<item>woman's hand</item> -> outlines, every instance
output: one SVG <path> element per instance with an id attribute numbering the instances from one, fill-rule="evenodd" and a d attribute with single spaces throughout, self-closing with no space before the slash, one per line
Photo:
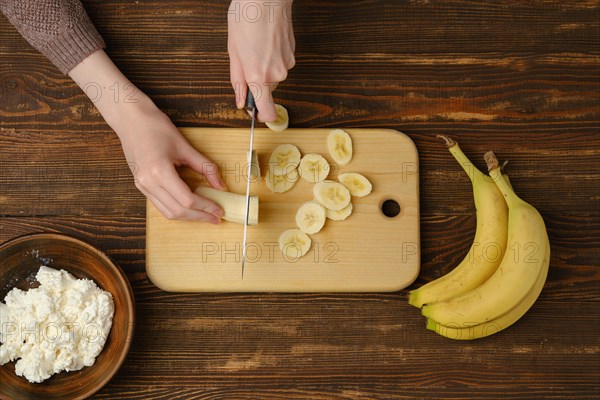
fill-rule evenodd
<path id="1" fill-rule="evenodd" d="M 292 0 L 285 0 L 265 2 L 251 2 L 240 0 L 233 0 L 230 5 L 228 16 L 228 50 L 230 58 L 230 68 L 231 82 L 236 94 L 236 103 L 238 108 L 244 108 L 248 86 L 255 97 L 258 112 L 257 118 L 261 121 L 273 121 L 277 118 L 272 96 L 272 92 L 278 84 L 286 79 L 288 71 L 295 65 L 295 41 L 291 18 Z"/>
<path id="2" fill-rule="evenodd" d="M 221 221 L 223 210 L 213 202 L 192 192 L 184 181 L 179 176 L 175 167 L 185 165 L 204 175 L 211 186 L 225 191 L 225 185 L 221 180 L 218 168 L 214 163 L 194 149 L 179 132 L 167 116 L 158 109 L 149 99 L 142 101 L 124 118 L 114 124 L 114 128 L 121 140 L 125 156 L 129 164 L 135 166 L 135 177 L 136 187 L 149 198 L 158 210 L 166 217 L 170 219 L 200 220 L 217 224 Z"/>
<path id="3" fill-rule="evenodd" d="M 78 83 L 94 103 L 106 121 L 120 138 L 126 158 L 130 165 L 135 166 L 136 187 L 145 194 L 158 210 L 169 219 L 201 220 L 216 224 L 220 223 L 223 211 L 217 204 L 192 192 L 185 182 L 178 175 L 176 167 L 185 164 L 204 176 L 211 186 L 218 189 L 226 190 L 216 165 L 193 148 L 180 133 L 165 114 L 160 111 L 151 100 L 128 81 L 103 51 L 99 50 L 86 58 L 68 73 Z"/>

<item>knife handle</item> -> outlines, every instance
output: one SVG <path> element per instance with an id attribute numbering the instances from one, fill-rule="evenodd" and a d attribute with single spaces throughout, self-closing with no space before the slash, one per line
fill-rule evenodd
<path id="1" fill-rule="evenodd" d="M 245 109 L 250 111 L 254 109 L 256 109 L 256 105 L 254 97 L 250 89 L 251 88 L 248 88 L 246 100 Z"/>

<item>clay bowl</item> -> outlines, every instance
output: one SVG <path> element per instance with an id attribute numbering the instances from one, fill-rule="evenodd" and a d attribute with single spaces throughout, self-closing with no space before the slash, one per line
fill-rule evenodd
<path id="1" fill-rule="evenodd" d="M 132 339 L 134 327 L 134 300 L 131 288 L 124 272 L 99 250 L 81 240 L 61 234 L 49 233 L 41 233 L 18 237 L 0 245 L 0 301 L 4 301 L 6 295 L 14 286 L 24 290 L 38 286 L 35 276 L 42 263 L 54 269 L 64 269 L 76 277 L 92 279 L 98 286 L 112 294 L 115 309 L 111 331 L 103 349 L 92 366 L 86 367 L 79 371 L 63 372 L 54 375 L 42 383 L 30 383 L 26 379 L 15 374 L 14 361 L 0 367 L 0 398 L 16 400 L 25 399 L 85 399 L 101 389 L 115 374 L 125 359 Z"/>

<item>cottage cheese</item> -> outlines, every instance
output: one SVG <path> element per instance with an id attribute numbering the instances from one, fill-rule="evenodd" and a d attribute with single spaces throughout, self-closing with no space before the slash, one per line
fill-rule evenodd
<path id="1" fill-rule="evenodd" d="M 31 382 L 38 383 L 61 371 L 75 371 L 94 364 L 96 358 L 103 348 L 112 325 L 114 307 L 111 294 L 99 288 L 93 281 L 86 279 L 77 279 L 66 271 L 41 266 L 36 276 L 41 286 L 25 291 L 14 288 L 5 296 L 4 303 L 0 303 L 0 365 L 16 360 L 15 368 L 17 375 L 23 376 Z"/>

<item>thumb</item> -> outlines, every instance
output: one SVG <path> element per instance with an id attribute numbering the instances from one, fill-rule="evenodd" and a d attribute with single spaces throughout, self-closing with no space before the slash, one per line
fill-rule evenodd
<path id="1" fill-rule="evenodd" d="M 274 86 L 268 84 L 262 85 L 249 85 L 255 97 L 256 106 L 258 111 L 257 119 L 262 122 L 266 122 L 275 121 L 277 117 L 275 106 L 272 97 L 272 90 L 274 90 Z"/>

